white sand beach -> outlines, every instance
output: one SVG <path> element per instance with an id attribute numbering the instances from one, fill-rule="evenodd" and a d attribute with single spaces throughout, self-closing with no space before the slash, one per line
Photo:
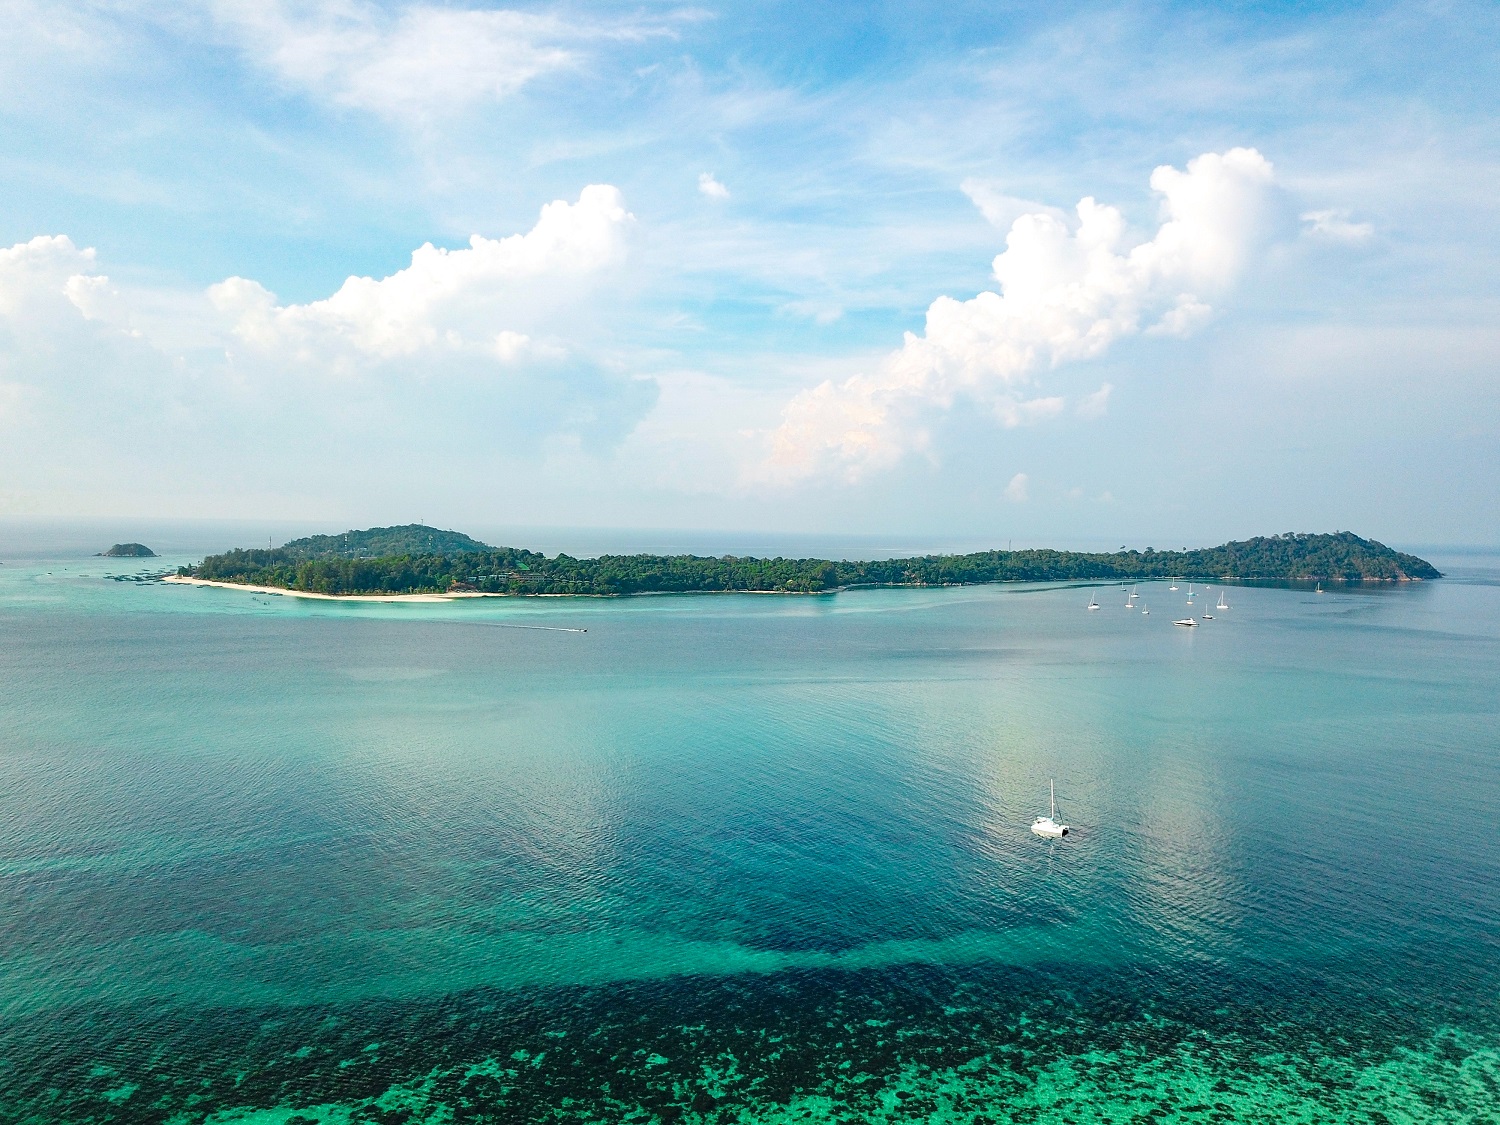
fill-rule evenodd
<path id="1" fill-rule="evenodd" d="M 501 593 L 470 592 L 372 595 L 338 595 L 301 591 L 274 587 L 235 583 L 172 575 L 162 578 L 163 582 L 214 587 L 241 591 L 310 599 L 350 602 L 413 602 L 426 603 L 445 602 L 462 599 L 513 596 Z"/>

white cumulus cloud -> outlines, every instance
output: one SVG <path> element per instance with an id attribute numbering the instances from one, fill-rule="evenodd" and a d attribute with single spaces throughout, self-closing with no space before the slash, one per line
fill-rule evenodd
<path id="1" fill-rule="evenodd" d="M 770 454 L 754 475 L 785 482 L 827 473 L 853 481 L 930 447 L 929 417 L 965 398 L 989 405 L 1004 424 L 1018 425 L 1061 412 L 1064 399 L 1033 395 L 1036 370 L 1099 356 L 1118 340 L 1140 332 L 1185 335 L 1212 313 L 1208 302 L 1232 284 L 1267 231 L 1273 166 L 1255 149 L 1238 148 L 1195 157 L 1183 171 L 1166 165 L 1154 170 L 1149 184 L 1162 198 L 1163 221 L 1152 238 L 1130 246 L 1122 213 L 1087 197 L 1078 204 L 1071 222 L 1050 211 L 1016 217 L 992 269 L 999 288 L 965 301 L 940 296 L 928 309 L 923 335 L 906 333 L 904 344 L 872 372 L 805 390 L 787 405 L 780 425 L 770 436 Z"/>
<path id="2" fill-rule="evenodd" d="M 383 278 L 351 277 L 329 298 L 305 304 L 277 305 L 275 295 L 253 280 L 233 276 L 209 288 L 210 300 L 231 319 L 231 331 L 241 342 L 263 351 L 289 351 L 306 356 L 343 352 L 379 359 L 401 357 L 432 348 L 462 349 L 482 336 L 484 347 L 502 360 L 512 360 L 533 347 L 531 339 L 508 320 L 537 299 L 535 290 L 546 281 L 567 289 L 619 261 L 624 256 L 631 216 L 618 189 L 608 185 L 592 185 L 583 189 L 576 203 L 559 200 L 545 205 L 531 231 L 494 240 L 475 233 L 465 249 L 450 250 L 426 244 L 413 252 L 411 266 Z"/>
<path id="3" fill-rule="evenodd" d="M 0 250 L 0 316 L 12 317 L 45 302 L 54 304 L 57 294 L 65 295 L 72 304 L 86 315 L 100 292 L 108 287 L 108 279 L 96 273 L 96 251 L 92 248 L 78 248 L 67 235 L 50 236 L 42 235 Z"/>
<path id="4" fill-rule="evenodd" d="M 1011 502 L 1020 503 L 1026 502 L 1029 497 L 1029 475 L 1023 472 L 1018 472 L 1010 480 L 1004 491 L 1005 498 Z"/>
<path id="5" fill-rule="evenodd" d="M 711 173 L 703 171 L 698 178 L 698 190 L 705 196 L 712 199 L 725 199 L 729 197 L 730 190 Z"/>
<path id="6" fill-rule="evenodd" d="M 1305 225 L 1305 232 L 1313 237 L 1337 242 L 1354 244 L 1366 241 L 1374 234 L 1373 224 L 1353 221 L 1348 211 L 1343 209 L 1323 209 L 1303 213 L 1300 217 Z"/>

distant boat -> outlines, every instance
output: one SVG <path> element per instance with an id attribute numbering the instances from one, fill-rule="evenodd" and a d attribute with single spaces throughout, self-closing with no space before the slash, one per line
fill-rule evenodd
<path id="1" fill-rule="evenodd" d="M 1032 832 L 1040 837 L 1059 838 L 1066 837 L 1070 830 L 1068 825 L 1061 825 L 1056 822 L 1055 787 L 1053 781 L 1049 779 L 1049 791 L 1051 795 L 1050 815 L 1044 817 L 1038 816 L 1034 821 L 1031 827 Z"/>
<path id="2" fill-rule="evenodd" d="M 1321 582 L 1318 582 L 1315 592 L 1316 594 L 1320 594 L 1324 593 L 1324 592 L 1321 586 Z"/>
<path id="3" fill-rule="evenodd" d="M 1190 582 L 1188 587 L 1187 600 L 1190 605 L 1195 597 L 1192 587 L 1192 583 Z"/>
<path id="4" fill-rule="evenodd" d="M 1141 610 L 1142 615 L 1149 615 L 1150 609 L 1143 606 Z"/>
<path id="5" fill-rule="evenodd" d="M 1175 578 L 1173 578 L 1172 583 L 1169 588 L 1170 590 L 1175 591 L 1178 589 Z"/>
<path id="6" fill-rule="evenodd" d="M 1226 610 L 1230 608 L 1225 598 L 1225 592 L 1221 587 L 1221 595 L 1215 608 L 1221 611 Z"/>
<path id="7" fill-rule="evenodd" d="M 1096 598 L 1091 594 L 1090 601 L 1086 608 L 1091 611 L 1099 610 L 1101 607 Z"/>
<path id="8" fill-rule="evenodd" d="M 1213 615 L 1205 611 L 1201 616 L 1201 620 L 1214 620 Z"/>
<path id="9" fill-rule="evenodd" d="M 1174 621 L 1173 624 L 1177 626 L 1181 626 L 1190 628 L 1194 628 L 1198 626 L 1198 622 L 1190 617 Z"/>

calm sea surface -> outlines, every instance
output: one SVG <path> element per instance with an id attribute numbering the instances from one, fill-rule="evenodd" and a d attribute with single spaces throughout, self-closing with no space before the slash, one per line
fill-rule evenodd
<path id="1" fill-rule="evenodd" d="M 341 605 L 114 579 L 186 561 L 32 557 L 0 566 L 0 1121 L 510 1122 L 1053 1121 L 1493 1122 L 1500 1119 L 1500 575 L 1495 557 L 1437 560 L 1452 577 L 1411 587 L 1354 591 L 1230 588 L 1230 608 L 1193 631 L 1173 627 L 1187 591 L 1140 585 L 1150 616 L 1125 609 L 1125 591 L 1074 587 L 992 587 L 780 596 L 501 600 L 442 605 Z M 1052 778 L 1072 837 L 1049 844 L 1027 831 Z"/>

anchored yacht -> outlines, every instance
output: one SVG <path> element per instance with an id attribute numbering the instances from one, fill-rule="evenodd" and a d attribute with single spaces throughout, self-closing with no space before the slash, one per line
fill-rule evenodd
<path id="1" fill-rule="evenodd" d="M 1069 826 L 1058 824 L 1056 820 L 1055 787 L 1053 781 L 1049 779 L 1049 790 L 1051 797 L 1050 813 L 1047 817 L 1038 816 L 1034 821 L 1031 827 L 1031 831 L 1038 836 L 1050 838 L 1062 838 L 1067 836 L 1070 830 Z"/>

